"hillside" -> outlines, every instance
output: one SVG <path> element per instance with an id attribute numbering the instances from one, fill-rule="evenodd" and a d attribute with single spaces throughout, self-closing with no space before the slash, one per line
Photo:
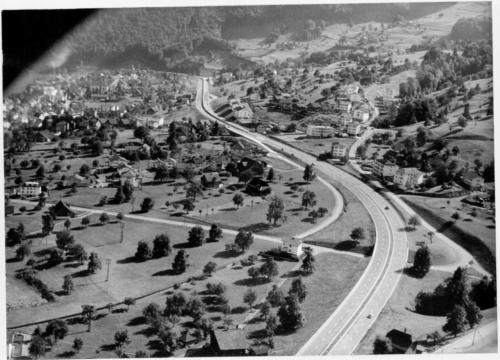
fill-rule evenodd
<path id="1" fill-rule="evenodd" d="M 354 23 L 368 20 L 375 21 L 391 21 L 398 16 L 413 18 L 437 11 L 453 4 L 451 3 L 432 3 L 416 4 L 365 4 L 343 5 L 310 5 L 174 8 L 108 9 L 99 12 L 81 25 L 61 43 L 61 47 L 68 55 L 65 63 L 70 66 L 82 62 L 112 68 L 134 63 L 157 69 L 169 69 L 184 72 L 199 73 L 204 64 L 215 57 L 224 58 L 231 54 L 231 47 L 226 40 L 238 38 L 253 38 L 266 35 L 278 25 L 288 32 L 292 32 L 302 27 L 306 20 L 321 21 L 328 25 L 334 23 Z M 245 65 L 249 63 L 232 58 L 230 62 L 231 66 Z"/>

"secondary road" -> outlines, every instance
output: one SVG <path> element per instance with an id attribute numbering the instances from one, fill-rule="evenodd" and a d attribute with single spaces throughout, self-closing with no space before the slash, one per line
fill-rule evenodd
<path id="1" fill-rule="evenodd" d="M 400 279 L 402 271 L 406 265 L 408 251 L 406 235 L 404 231 L 405 224 L 390 203 L 366 184 L 354 177 L 324 162 L 319 162 L 310 155 L 260 134 L 253 132 L 234 123 L 230 123 L 219 117 L 213 112 L 209 105 L 208 85 L 205 79 L 199 81 L 196 105 L 199 111 L 207 117 L 223 124 L 231 131 L 256 143 L 272 153 L 272 146 L 306 163 L 314 163 L 316 168 L 326 175 L 328 181 L 338 181 L 351 191 L 364 205 L 372 218 L 376 228 L 376 242 L 371 260 L 362 276 L 349 294 L 335 311 L 296 355 L 345 354 L 351 354 L 372 325 L 390 297 Z"/>

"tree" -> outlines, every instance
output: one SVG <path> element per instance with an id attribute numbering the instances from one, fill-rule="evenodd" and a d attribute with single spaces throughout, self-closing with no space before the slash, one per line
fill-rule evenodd
<path id="1" fill-rule="evenodd" d="M 9 245 L 15 245 L 19 243 L 23 240 L 23 234 L 20 232 L 15 228 L 11 228 L 7 233 L 6 237 Z"/>
<path id="2" fill-rule="evenodd" d="M 120 204 L 124 202 L 125 200 L 125 196 L 123 190 L 123 188 L 120 184 L 117 188 L 115 195 L 113 199 L 113 202 L 116 204 Z"/>
<path id="3" fill-rule="evenodd" d="M 280 305 L 283 301 L 284 299 L 284 295 L 283 293 L 276 284 L 274 284 L 270 292 L 267 294 L 266 299 L 270 303 L 272 307 L 276 307 Z"/>
<path id="4" fill-rule="evenodd" d="M 412 273 L 416 276 L 420 278 L 424 277 L 429 271 L 431 266 L 431 259 L 430 252 L 427 246 L 421 246 L 416 252 L 414 257 L 414 261 L 412 269 Z"/>
<path id="5" fill-rule="evenodd" d="M 153 248 L 152 255 L 154 258 L 158 258 L 162 257 L 167 256 L 171 253 L 170 239 L 166 233 L 164 233 L 156 236 L 153 241 Z"/>
<path id="6" fill-rule="evenodd" d="M 409 218 L 408 223 L 415 231 L 417 225 L 418 227 L 421 223 L 420 219 L 417 216 L 413 216 Z"/>
<path id="7" fill-rule="evenodd" d="M 137 247 L 136 253 L 135 254 L 135 258 L 139 261 L 145 261 L 151 258 L 152 256 L 152 252 L 150 248 L 148 243 L 144 241 L 139 241 Z"/>
<path id="8" fill-rule="evenodd" d="M 278 326 L 277 322 L 277 318 L 272 314 L 270 314 L 266 319 L 266 325 L 265 330 L 266 336 L 271 337 L 275 334 Z"/>
<path id="9" fill-rule="evenodd" d="M 45 176 L 45 169 L 43 165 L 39 165 L 41 166 L 37 169 L 36 173 L 36 177 L 40 179 L 43 179 Z"/>
<path id="10" fill-rule="evenodd" d="M 304 256 L 302 260 L 301 269 L 303 273 L 307 274 L 311 274 L 314 272 L 315 266 L 315 259 L 313 255 L 313 252 L 311 247 L 305 247 L 303 248 Z"/>
<path id="11" fill-rule="evenodd" d="M 284 204 L 282 199 L 277 196 L 272 196 L 269 202 L 269 205 L 267 215 L 267 219 L 269 222 L 273 221 L 274 225 L 276 225 L 277 221 L 283 217 L 284 211 Z"/>
<path id="12" fill-rule="evenodd" d="M 159 305 L 155 303 L 150 303 L 143 309 L 142 314 L 143 316 L 146 320 L 148 324 L 151 324 L 158 319 L 161 318 L 161 313 Z"/>
<path id="13" fill-rule="evenodd" d="M 350 235 L 351 239 L 355 240 L 354 241 L 358 242 L 361 240 L 365 239 L 365 233 L 363 228 L 359 227 L 353 229 Z"/>
<path id="14" fill-rule="evenodd" d="M 65 275 L 64 277 L 64 281 L 62 287 L 62 288 L 65 292 L 65 293 L 69 295 L 72 291 L 74 288 L 73 280 L 71 275 Z"/>
<path id="15" fill-rule="evenodd" d="M 186 192 L 186 197 L 192 199 L 192 201 L 196 201 L 196 196 L 199 195 L 203 195 L 203 192 L 201 187 L 197 184 L 192 183 L 187 189 Z"/>
<path id="16" fill-rule="evenodd" d="M 85 228 L 90 224 L 90 218 L 88 216 L 84 216 L 86 217 L 83 217 L 81 221 L 81 225 Z"/>
<path id="17" fill-rule="evenodd" d="M 451 303 L 465 307 L 469 299 L 469 287 L 466 276 L 466 272 L 464 268 L 458 267 L 453 274 L 451 278 L 447 280 L 446 294 Z"/>
<path id="18" fill-rule="evenodd" d="M 142 141 L 149 135 L 149 130 L 147 127 L 143 126 L 138 126 L 134 131 L 134 136 Z"/>
<path id="19" fill-rule="evenodd" d="M 458 212 L 454 212 L 456 213 L 453 213 L 451 217 L 455 220 L 455 222 L 460 219 L 460 214 Z"/>
<path id="20" fill-rule="evenodd" d="M 198 296 L 192 296 L 188 299 L 184 313 L 185 314 L 192 317 L 194 321 L 196 321 L 200 319 L 204 314 L 205 310 L 204 304 Z"/>
<path id="21" fill-rule="evenodd" d="M 54 220 L 51 214 L 47 213 L 46 213 L 42 215 L 42 232 L 44 236 L 46 236 L 51 233 L 54 227 Z"/>
<path id="22" fill-rule="evenodd" d="M 280 320 L 280 324 L 282 328 L 286 331 L 292 331 L 302 326 L 304 321 L 304 317 L 301 311 L 299 302 L 296 296 L 292 295 L 286 297 L 284 302 L 280 306 L 277 313 Z"/>
<path id="23" fill-rule="evenodd" d="M 243 252 L 244 252 L 250 248 L 250 247 L 253 243 L 253 234 L 249 231 L 240 230 L 236 236 L 234 241 L 236 245 L 238 245 Z"/>
<path id="24" fill-rule="evenodd" d="M 270 168 L 268 172 L 266 180 L 269 182 L 272 182 L 274 178 L 274 172 L 273 168 Z"/>
<path id="25" fill-rule="evenodd" d="M 446 323 L 442 328 L 445 332 L 453 334 L 456 337 L 458 333 L 464 331 L 467 322 L 465 309 L 461 306 L 455 305 L 453 309 L 446 316 Z"/>
<path id="26" fill-rule="evenodd" d="M 249 289 L 244 293 L 243 298 L 243 302 L 249 305 L 250 309 L 251 307 L 252 309 L 253 305 L 257 299 L 257 294 L 251 289 Z"/>
<path id="27" fill-rule="evenodd" d="M 93 318 L 94 320 L 95 311 L 95 307 L 92 305 L 82 305 L 82 316 L 88 323 L 88 327 L 87 332 L 90 332 L 91 330 L 91 326 Z"/>
<path id="28" fill-rule="evenodd" d="M 473 328 L 480 323 L 483 317 L 483 316 L 480 309 L 474 301 L 470 300 L 468 300 L 465 305 L 466 319 L 471 329 Z"/>
<path id="29" fill-rule="evenodd" d="M 129 202 L 130 201 L 134 191 L 133 185 L 128 181 L 126 181 L 122 186 L 122 190 L 125 197 L 125 202 Z"/>
<path id="30" fill-rule="evenodd" d="M 66 230 L 67 231 L 62 231 L 57 233 L 56 236 L 56 244 L 58 248 L 64 251 L 68 249 L 71 245 L 73 245 L 75 241 L 73 236 L 70 232 Z"/>
<path id="31" fill-rule="evenodd" d="M 102 268 L 101 260 L 99 258 L 97 253 L 91 251 L 88 264 L 88 271 L 93 274 L 94 274 L 99 270 Z"/>
<path id="32" fill-rule="evenodd" d="M 192 228 L 191 228 L 188 235 L 188 243 L 192 246 L 196 246 L 194 247 L 200 246 L 202 245 L 205 238 L 204 229 L 200 226 L 196 226 Z"/>
<path id="33" fill-rule="evenodd" d="M 57 342 L 57 340 L 62 340 L 66 336 L 68 332 L 68 328 L 66 322 L 63 320 L 58 319 L 54 320 L 51 320 L 48 324 L 45 330 L 45 336 L 52 336 L 54 340 L 54 342 Z"/>
<path id="34" fill-rule="evenodd" d="M 373 344 L 373 354 L 388 354 L 392 353 L 392 346 L 390 342 L 387 338 L 383 337 L 377 336 Z"/>
<path id="35" fill-rule="evenodd" d="M 83 340 L 80 338 L 76 337 L 73 342 L 72 348 L 74 349 L 77 354 L 81 349 L 83 346 Z"/>
<path id="36" fill-rule="evenodd" d="M 472 284 L 472 288 L 470 294 L 471 300 L 475 302 L 481 309 L 487 309 L 496 306 L 496 277 L 491 278 L 484 276 L 480 281 Z"/>
<path id="37" fill-rule="evenodd" d="M 203 271 L 203 273 L 208 276 L 209 276 L 216 271 L 217 264 L 213 262 L 209 262 L 204 266 Z"/>
<path id="38" fill-rule="evenodd" d="M 186 211 L 186 214 L 190 211 L 194 210 L 195 207 L 191 199 L 184 199 L 183 202 L 183 210 Z"/>
<path id="39" fill-rule="evenodd" d="M 250 267 L 247 271 L 249 277 L 254 281 L 255 281 L 260 277 L 261 273 L 259 268 L 257 267 Z"/>
<path id="40" fill-rule="evenodd" d="M 310 165 L 306 165 L 304 169 L 303 178 L 307 183 L 311 182 L 315 177 L 316 176 L 313 170 L 313 166 L 311 163 Z"/>
<path id="41" fill-rule="evenodd" d="M 216 224 L 212 224 L 210 229 L 209 231 L 209 235 L 207 241 L 210 242 L 215 242 L 222 238 L 223 236 L 222 229 L 219 228 Z"/>
<path id="42" fill-rule="evenodd" d="M 265 262 L 261 266 L 259 270 L 262 275 L 266 277 L 268 281 L 271 281 L 274 277 L 278 276 L 279 272 L 277 263 L 271 258 L 273 257 L 268 257 Z"/>
<path id="43" fill-rule="evenodd" d="M 126 297 L 124 300 L 124 303 L 127 307 L 127 311 L 129 310 L 130 306 L 135 305 L 136 300 L 130 297 Z"/>
<path id="44" fill-rule="evenodd" d="M 162 348 L 167 355 L 170 355 L 174 352 L 177 347 L 178 337 L 177 333 L 170 328 L 165 328 L 167 329 L 163 329 L 159 332 L 158 337 L 161 342 L 162 346 Z"/>
<path id="45" fill-rule="evenodd" d="M 19 246 L 16 250 L 16 257 L 21 260 L 24 260 L 24 258 L 30 255 L 31 255 L 31 247 L 29 242 L 28 242 Z"/>
<path id="46" fill-rule="evenodd" d="M 52 248 L 50 251 L 49 255 L 49 259 L 48 261 L 50 265 L 54 266 L 59 264 L 64 260 L 63 257 L 63 252 L 61 249 L 57 248 Z"/>
<path id="47" fill-rule="evenodd" d="M 236 193 L 233 197 L 233 199 L 232 200 L 237 209 L 241 206 L 243 205 L 244 199 L 241 193 Z"/>
<path id="48" fill-rule="evenodd" d="M 79 175 L 84 177 L 87 176 L 90 171 L 90 167 L 86 164 L 82 164 L 79 171 Z"/>
<path id="49" fill-rule="evenodd" d="M 105 225 L 108 221 L 109 223 L 109 216 L 108 214 L 103 212 L 100 216 L 99 219 L 99 220 L 101 224 L 101 225 Z"/>
<path id="50" fill-rule="evenodd" d="M 302 278 L 300 277 L 293 280 L 290 288 L 288 294 L 290 296 L 295 295 L 300 303 L 304 301 L 307 294 L 307 290 L 305 285 L 304 283 L 303 285 Z"/>
<path id="51" fill-rule="evenodd" d="M 29 354 L 37 359 L 41 356 L 44 356 L 46 352 L 46 348 L 47 344 L 45 340 L 40 336 L 33 336 L 30 343 L 29 348 Z"/>
<path id="52" fill-rule="evenodd" d="M 82 266 L 83 262 L 87 260 L 87 254 L 84 248 L 81 244 L 76 244 L 71 248 L 71 252 L 74 257 Z"/>
<path id="53" fill-rule="evenodd" d="M 316 204 L 316 196 L 314 192 L 308 190 L 303 193 L 302 200 L 302 207 L 306 209 L 308 209 L 309 206 L 315 206 Z"/>
<path id="54" fill-rule="evenodd" d="M 148 355 L 145 351 L 139 350 L 135 352 L 135 358 L 148 358 Z"/>
<path id="55" fill-rule="evenodd" d="M 121 350 L 123 346 L 129 344 L 131 341 L 129 337 L 128 332 L 127 330 L 121 330 L 123 331 L 119 331 L 115 332 L 114 336 L 115 342 L 115 346 L 120 350 Z"/>
<path id="56" fill-rule="evenodd" d="M 142 203 L 141 204 L 141 211 L 145 213 L 149 211 L 153 208 L 154 204 L 154 201 L 149 197 L 145 197 L 147 198 L 144 198 Z"/>
<path id="57" fill-rule="evenodd" d="M 190 255 L 186 255 L 184 250 L 182 249 L 177 252 L 177 253 L 174 259 L 172 266 L 173 271 L 178 274 L 185 272 L 185 271 L 189 265 L 187 263 L 187 257 Z"/>

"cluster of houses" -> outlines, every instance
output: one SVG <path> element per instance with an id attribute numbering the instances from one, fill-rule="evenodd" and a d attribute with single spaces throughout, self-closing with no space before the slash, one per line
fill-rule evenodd
<path id="1" fill-rule="evenodd" d="M 390 181 L 402 189 L 411 189 L 421 185 L 424 181 L 426 174 L 414 167 L 401 168 L 393 162 L 382 159 L 375 159 L 372 165 L 372 173 L 385 181 Z"/>

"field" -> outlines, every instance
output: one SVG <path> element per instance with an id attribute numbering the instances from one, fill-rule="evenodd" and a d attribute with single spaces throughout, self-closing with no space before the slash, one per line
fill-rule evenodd
<path id="1" fill-rule="evenodd" d="M 95 275 L 86 275 L 86 266 L 70 260 L 49 269 L 44 269 L 43 260 L 47 255 L 47 250 L 55 245 L 55 236 L 34 239 L 33 250 L 34 256 L 38 263 L 40 279 L 46 283 L 50 289 L 56 292 L 57 301 L 40 307 L 9 311 L 8 326 L 58 316 L 63 308 L 65 313 L 79 312 L 81 304 L 90 303 L 100 306 L 110 303 L 122 302 L 125 296 L 135 297 L 169 287 L 199 273 L 202 267 L 210 260 L 222 266 L 238 260 L 242 255 L 232 256 L 224 251 L 224 244 L 233 241 L 234 237 L 227 234 L 219 243 L 208 243 L 198 248 L 190 248 L 187 243 L 188 229 L 152 223 L 137 222 L 132 220 L 125 220 L 124 238 L 120 243 L 120 225 L 116 222 L 102 226 L 97 223 L 97 216 L 91 216 L 91 226 L 81 230 L 79 224 L 73 228 L 72 232 L 76 243 L 82 244 L 88 253 L 95 251 L 102 260 L 103 269 Z M 147 241 L 151 247 L 154 236 L 166 232 L 171 240 L 173 254 L 166 258 L 154 259 L 144 262 L 136 262 L 134 256 L 138 242 L 142 240 Z M 185 249 L 189 256 L 189 261 L 191 265 L 183 275 L 173 275 L 170 270 L 173 257 L 178 249 Z M 63 275 L 72 275 L 76 290 L 71 295 L 65 295 L 61 290 Z M 250 251 L 246 255 L 275 247 L 274 243 L 262 240 L 256 240 Z M 8 261 L 7 268 L 8 276 L 24 266 L 23 262 Z M 107 271 L 104 259 L 110 259 L 110 267 L 109 282 L 106 281 Z M 6 258 L 13 259 L 13 249 L 7 249 Z M 9 279 L 14 283 L 21 282 L 12 275 Z M 7 302 L 12 300 L 9 296 Z"/>

